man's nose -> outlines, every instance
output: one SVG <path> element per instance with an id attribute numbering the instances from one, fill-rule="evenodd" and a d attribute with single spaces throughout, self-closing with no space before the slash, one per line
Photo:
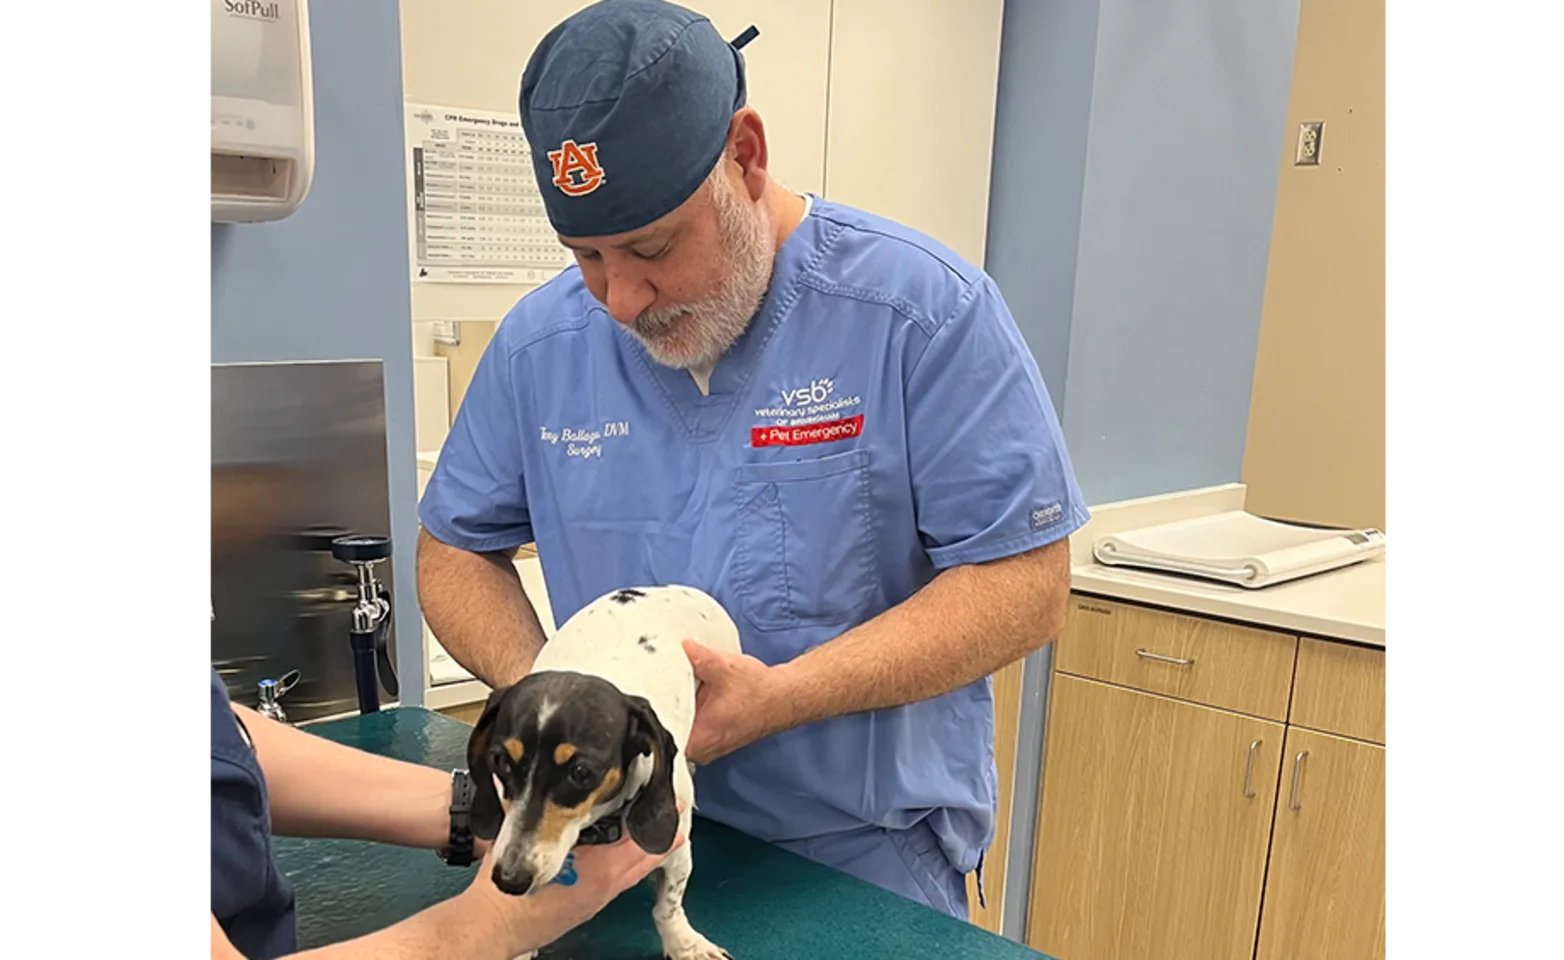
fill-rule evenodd
<path id="1" fill-rule="evenodd" d="M 656 295 L 655 289 L 643 279 L 624 272 L 613 272 L 608 276 L 605 294 L 605 307 L 613 318 L 621 324 L 630 324 L 655 301 Z"/>

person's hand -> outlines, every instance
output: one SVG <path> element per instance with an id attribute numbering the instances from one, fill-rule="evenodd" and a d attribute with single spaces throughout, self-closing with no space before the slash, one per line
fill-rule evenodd
<path id="1" fill-rule="evenodd" d="M 492 880 L 493 863 L 486 854 L 466 894 L 500 912 L 517 948 L 516 953 L 525 953 L 552 942 L 593 917 L 623 892 L 645 879 L 668 855 L 687 841 L 682 830 L 667 853 L 650 855 L 627 835 L 613 844 L 576 846 L 572 852 L 576 882 L 570 886 L 553 882 L 525 896 L 506 894 L 494 886 Z"/>
<path id="2" fill-rule="evenodd" d="M 735 655 L 717 651 L 691 640 L 685 640 L 683 645 L 699 684 L 693 727 L 685 749 L 688 758 L 696 764 L 708 763 L 758 740 L 793 726 L 789 716 L 790 699 L 778 670 L 749 655 Z"/>
<path id="3" fill-rule="evenodd" d="M 628 834 L 612 844 L 579 845 L 572 850 L 573 866 L 577 879 L 573 886 L 564 889 L 583 898 L 594 914 L 620 894 L 644 880 L 670 854 L 685 843 L 685 835 L 679 832 L 668 852 L 661 854 L 648 854 Z"/>

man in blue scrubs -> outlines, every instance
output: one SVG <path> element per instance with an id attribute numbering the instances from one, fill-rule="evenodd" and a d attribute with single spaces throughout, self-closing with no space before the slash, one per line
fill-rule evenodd
<path id="1" fill-rule="evenodd" d="M 965 875 L 977 868 L 994 834 L 996 795 L 990 674 L 1054 639 L 1062 625 L 1069 578 L 1066 537 L 1088 519 L 1045 387 L 993 280 L 934 239 L 875 215 L 787 189 L 767 175 L 768 144 L 759 114 L 746 104 L 743 56 L 703 16 L 654 0 L 610 0 L 575 14 L 547 35 L 524 69 L 519 108 L 548 217 L 577 264 L 519 301 L 501 323 L 474 376 L 420 506 L 419 595 L 429 624 L 454 658 L 492 686 L 523 676 L 544 636 L 510 560 L 519 544 L 536 542 L 552 607 L 559 623 L 597 596 L 628 585 L 682 583 L 708 591 L 735 616 L 746 657 L 690 650 L 702 688 L 691 742 L 701 813 L 949 913 L 966 917 Z"/>

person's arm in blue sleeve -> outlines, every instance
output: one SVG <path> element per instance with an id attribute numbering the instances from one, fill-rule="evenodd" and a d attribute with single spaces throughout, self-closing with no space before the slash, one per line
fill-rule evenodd
<path id="1" fill-rule="evenodd" d="M 522 466 L 522 446 L 511 362 L 502 327 L 491 341 L 475 371 L 419 507 L 421 527 L 417 553 L 418 596 L 424 617 L 437 639 L 455 661 L 493 688 L 508 685 L 525 675 L 546 637 L 513 563 L 517 547 L 533 540 Z"/>
<path id="2" fill-rule="evenodd" d="M 786 664 L 770 668 L 751 658 L 724 658 L 688 644 L 698 677 L 711 681 L 688 748 L 696 761 L 708 761 L 764 736 L 829 717 L 896 706 L 932 698 L 974 682 L 1048 644 L 1062 631 L 1070 582 L 1068 536 L 1088 519 L 1054 412 L 1036 366 L 994 284 L 985 276 L 974 285 L 955 314 L 942 324 L 913 365 L 905 385 L 908 439 L 918 527 L 939 574 L 908 600 Z"/>

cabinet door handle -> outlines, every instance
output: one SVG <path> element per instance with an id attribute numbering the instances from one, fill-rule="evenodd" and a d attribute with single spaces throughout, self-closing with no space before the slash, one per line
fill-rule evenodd
<path id="1" fill-rule="evenodd" d="M 1252 743 L 1249 749 L 1243 791 L 1243 797 L 1250 798 L 1255 796 L 1253 789 L 1253 777 L 1255 769 L 1257 751 L 1264 741 L 1256 738 Z"/>
<path id="2" fill-rule="evenodd" d="M 1299 800 L 1299 791 L 1304 759 L 1308 756 L 1308 751 L 1303 751 L 1296 756 L 1293 774 L 1289 807 L 1294 811 L 1302 809 Z"/>
<path id="3" fill-rule="evenodd" d="M 1143 658 L 1151 660 L 1183 666 L 1193 665 L 1195 661 L 1191 658 L 1181 658 L 1171 657 L 1150 652 L 1144 649 L 1137 649 L 1136 654 Z"/>

